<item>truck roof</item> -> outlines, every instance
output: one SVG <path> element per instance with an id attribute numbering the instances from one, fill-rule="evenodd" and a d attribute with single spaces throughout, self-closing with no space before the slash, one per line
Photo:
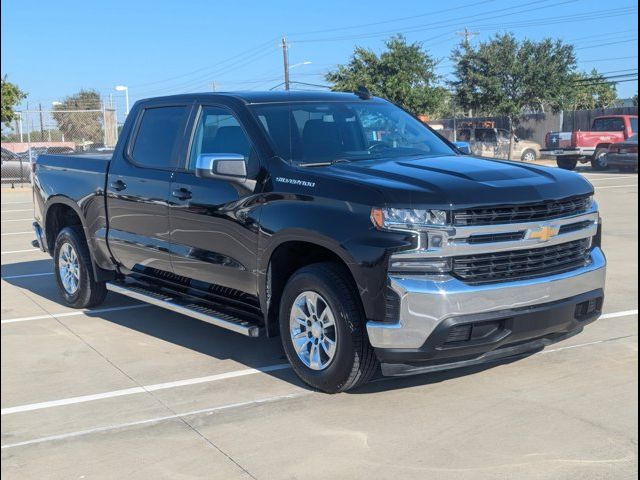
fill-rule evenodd
<path id="1" fill-rule="evenodd" d="M 329 101 L 350 101 L 357 100 L 358 96 L 354 93 L 347 92 L 303 91 L 238 91 L 236 92 L 211 92 L 182 94 L 170 96 L 148 98 L 141 101 L 168 100 L 212 100 L 219 97 L 233 98 L 238 99 L 248 104 L 269 103 L 304 102 Z M 375 97 L 370 97 L 374 100 L 382 100 Z"/>

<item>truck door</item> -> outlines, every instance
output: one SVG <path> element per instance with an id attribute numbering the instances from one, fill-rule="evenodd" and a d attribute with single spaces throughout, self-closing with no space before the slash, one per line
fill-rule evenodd
<path id="1" fill-rule="evenodd" d="M 184 130 L 191 105 L 151 105 L 131 113 L 138 115 L 126 146 L 115 153 L 107 179 L 107 208 L 109 219 L 108 241 L 110 250 L 117 262 L 125 269 L 153 274 L 155 270 L 171 272 L 169 245 L 169 212 L 168 203 L 171 185 L 171 177 L 178 163 L 178 152 L 184 137 Z"/>
<path id="2" fill-rule="evenodd" d="M 232 179 L 196 177 L 195 168 L 198 157 L 203 154 L 231 154 L 242 155 L 245 159 L 250 178 L 259 170 L 259 162 L 251 141 L 245 130 L 232 111 L 225 106 L 210 106 L 202 105 L 196 115 L 190 149 L 185 149 L 185 166 L 175 172 L 171 186 L 170 216 L 173 270 L 175 274 L 208 284 L 226 287 L 252 294 L 256 292 L 255 270 L 257 263 L 258 226 L 257 215 L 259 204 L 251 201 L 255 181 L 238 182 Z"/>

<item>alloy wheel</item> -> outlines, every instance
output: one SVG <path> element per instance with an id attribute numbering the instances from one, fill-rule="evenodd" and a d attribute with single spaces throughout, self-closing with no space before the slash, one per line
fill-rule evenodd
<path id="1" fill-rule="evenodd" d="M 64 289 L 69 295 L 74 295 L 77 291 L 79 287 L 80 272 L 80 268 L 78 256 L 73 246 L 69 243 L 65 243 L 61 246 L 58 260 L 59 276 Z"/>
<path id="2" fill-rule="evenodd" d="M 296 298 L 292 306 L 290 314 L 290 335 L 293 346 L 300 360 L 310 369 L 319 371 L 327 368 L 335 357 L 338 338 L 334 314 L 325 299 L 317 293 L 312 291 L 305 291 Z"/>

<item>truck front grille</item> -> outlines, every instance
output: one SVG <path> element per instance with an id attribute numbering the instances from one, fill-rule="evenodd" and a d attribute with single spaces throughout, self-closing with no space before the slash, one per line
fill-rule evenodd
<path id="1" fill-rule="evenodd" d="M 453 216 L 454 225 L 459 226 L 491 225 L 542 221 L 574 215 L 586 212 L 592 203 L 590 197 L 577 198 L 548 202 L 514 206 L 488 207 L 454 211 Z"/>
<path id="2" fill-rule="evenodd" d="M 509 281 L 556 274 L 580 268 L 589 262 L 590 254 L 591 239 L 584 239 L 553 246 L 531 249 L 455 257 L 453 261 L 453 272 L 455 276 L 468 283 L 476 284 Z"/>

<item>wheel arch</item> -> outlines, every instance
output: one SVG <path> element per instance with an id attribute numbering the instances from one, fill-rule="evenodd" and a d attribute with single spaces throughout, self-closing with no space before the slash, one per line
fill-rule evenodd
<path id="1" fill-rule="evenodd" d="M 89 250 L 94 276 L 98 281 L 110 280 L 115 278 L 115 271 L 104 270 L 96 264 L 94 254 L 94 246 L 90 240 L 84 217 L 80 208 L 77 203 L 68 197 L 62 195 L 58 195 L 49 198 L 45 206 L 43 213 L 43 225 L 45 241 L 49 254 L 53 256 L 56 239 L 61 230 L 66 227 L 75 225 L 81 227 L 84 237 L 85 242 Z"/>
<path id="2" fill-rule="evenodd" d="M 596 145 L 593 155 L 594 159 L 596 154 L 600 149 L 607 149 L 613 144 L 610 142 L 606 143 L 601 143 L 597 145 Z"/>
<path id="3" fill-rule="evenodd" d="M 262 253 L 259 263 L 258 291 L 265 318 L 265 325 L 268 336 L 278 336 L 278 312 L 283 289 L 291 275 L 304 266 L 325 261 L 330 261 L 341 265 L 348 275 L 348 280 L 357 293 L 357 264 L 345 248 L 330 238 L 313 233 L 298 230 L 289 232 L 279 235 L 277 240 L 272 240 Z M 358 296 L 362 303 L 362 298 Z"/>

